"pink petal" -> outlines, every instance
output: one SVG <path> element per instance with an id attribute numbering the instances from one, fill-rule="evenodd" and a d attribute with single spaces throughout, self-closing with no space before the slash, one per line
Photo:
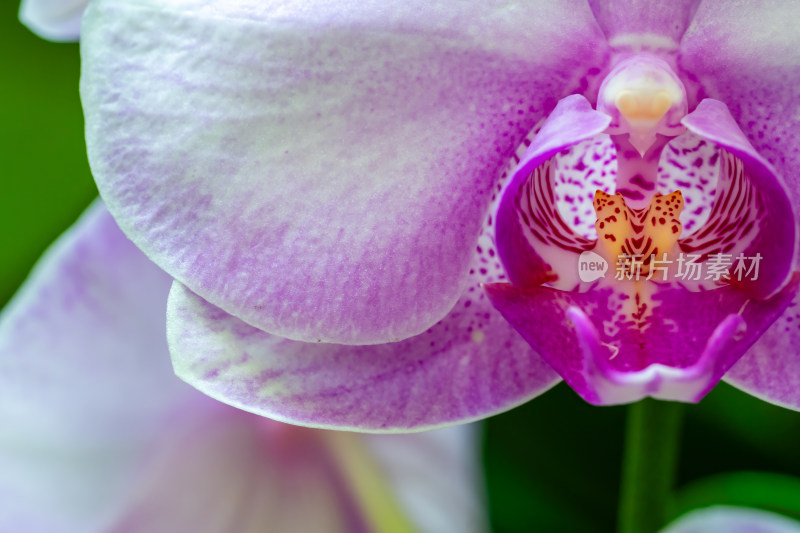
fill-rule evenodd
<path id="1" fill-rule="evenodd" d="M 364 435 L 365 444 L 380 463 L 399 502 L 407 510 L 408 515 L 421 531 L 447 533 L 454 531 L 466 533 L 475 533 L 488 530 L 485 495 L 481 488 L 483 484 L 480 451 L 481 427 L 477 423 L 405 435 Z"/>
<path id="2" fill-rule="evenodd" d="M 287 425 L 240 411 L 206 398 L 201 398 L 188 411 L 176 413 L 146 461 L 142 463 L 137 489 L 131 493 L 129 508 L 109 531 L 117 533 L 141 533 L 187 531 L 199 533 L 253 533 L 267 530 L 273 533 L 317 532 L 366 533 L 373 530 L 370 514 L 354 489 L 352 474 L 359 475 L 338 455 L 343 448 L 356 454 L 356 460 L 374 470 L 383 485 L 372 488 L 387 491 L 421 533 L 447 533 L 455 528 L 466 533 L 483 531 L 482 495 L 477 470 L 477 437 L 472 428 L 462 427 L 410 435 L 365 435 L 314 430 Z"/>
<path id="3" fill-rule="evenodd" d="M 698 9 L 693 23 L 687 32 L 682 43 L 681 64 L 695 81 L 698 99 L 709 96 L 725 103 L 755 149 L 773 165 L 786 181 L 796 204 L 800 199 L 800 149 L 800 117 L 797 112 L 797 103 L 800 98 L 800 35 L 797 31 L 796 21 L 800 19 L 800 4 L 793 2 L 768 2 L 738 3 L 733 6 L 725 2 L 704 2 Z"/>
<path id="4" fill-rule="evenodd" d="M 193 391 L 174 377 L 168 363 L 163 320 L 170 279 L 125 238 L 99 201 L 49 250 L 20 291 L 0 316 L 0 511 L 0 531 L 70 530 L 85 531 L 116 509 L 140 448 L 158 429 L 162 416 Z"/>
<path id="5" fill-rule="evenodd" d="M 176 373 L 183 379 L 210 396 L 242 409 L 283 421 L 307 426 L 383 432 L 427 428 L 482 418 L 520 404 L 545 391 L 557 381 L 556 376 L 491 306 L 481 293 L 467 293 L 446 318 L 426 332 L 401 342 L 368 346 L 352 346 L 292 341 L 267 334 L 224 312 L 176 282 L 170 295 L 168 318 L 168 337 Z"/>
<path id="6" fill-rule="evenodd" d="M 762 337 L 736 364 L 724 378 L 726 382 L 765 401 L 795 410 L 800 411 L 800 360 L 798 356 L 798 347 L 800 343 L 800 296 L 796 295 L 789 307 Z"/>
<path id="7" fill-rule="evenodd" d="M 121 533 L 149 532 L 246 533 L 268 530 L 277 533 L 324 531 L 345 533 L 362 530 L 362 516 L 348 516 L 348 507 L 355 508 L 352 500 L 338 501 L 340 487 L 332 464 L 318 435 L 311 431 L 287 426 L 273 428 L 277 423 L 236 410 L 202 397 L 200 403 L 183 413 L 178 413 L 164 431 L 146 460 L 140 466 L 141 474 L 129 498 L 125 512 L 109 531 Z"/>
<path id="8" fill-rule="evenodd" d="M 632 47 L 640 49 L 641 44 L 649 48 L 660 48 L 677 49 L 683 35 L 690 23 L 701 0 L 675 0 L 668 2 L 653 2 L 645 0 L 589 0 L 589 4 L 611 45 L 620 48 Z"/>
<path id="9" fill-rule="evenodd" d="M 159 265 L 201 297 L 263 331 L 298 340 L 363 344 L 399 340 L 422 332 L 448 313 L 465 287 L 469 263 L 500 169 L 521 139 L 561 95 L 586 89 L 591 68 L 603 62 L 604 43 L 587 5 L 577 1 L 512 5 L 470 1 L 457 4 L 416 0 L 391 5 L 374 1 L 340 5 L 321 0 L 270 4 L 247 1 L 98 1 L 90 4 L 82 34 L 82 89 L 90 160 L 100 191 L 124 231 Z"/>

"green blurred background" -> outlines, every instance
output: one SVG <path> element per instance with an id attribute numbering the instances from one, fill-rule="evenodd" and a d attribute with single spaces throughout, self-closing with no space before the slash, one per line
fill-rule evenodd
<path id="1" fill-rule="evenodd" d="M 0 142 L 0 256 L 0 303 L 5 303 L 20 284 L 35 261 L 48 244 L 67 227 L 97 194 L 89 169 L 84 145 L 82 114 L 78 92 L 79 64 L 78 44 L 59 44 L 47 42 L 35 36 L 19 23 L 17 17 L 17 2 L 0 2 L 0 68 L 3 74 L 3 82 L 0 86 L 0 123 L 2 127 Z"/>
<path id="2" fill-rule="evenodd" d="M 78 45 L 49 43 L 34 36 L 17 21 L 17 3 L 7 1 L 0 6 L 0 50 L 4 81 L 0 87 L 0 109 L 2 114 L 0 214 L 0 304 L 4 304 L 18 288 L 42 251 L 81 213 L 97 194 L 86 160 L 81 109 L 78 95 L 79 55 Z M 538 399 L 486 422 L 484 456 L 494 532 L 613 532 L 616 520 L 623 435 L 626 407 L 594 408 L 585 403 L 562 384 Z M 686 407 L 678 475 L 679 495 L 675 510 L 717 502 L 770 508 L 800 518 L 800 489 L 794 476 L 800 476 L 800 414 L 763 403 L 721 383 L 700 405 Z M 761 472 L 756 475 L 732 474 L 739 471 Z"/>

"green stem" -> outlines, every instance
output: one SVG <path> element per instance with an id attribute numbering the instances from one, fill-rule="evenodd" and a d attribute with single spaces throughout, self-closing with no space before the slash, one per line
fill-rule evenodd
<path id="1" fill-rule="evenodd" d="M 668 518 L 668 506 L 674 482 L 679 446 L 679 433 L 681 422 L 682 403 L 664 402 L 647 398 L 630 406 L 628 414 L 622 472 L 618 533 L 655 533 L 664 526 Z"/>

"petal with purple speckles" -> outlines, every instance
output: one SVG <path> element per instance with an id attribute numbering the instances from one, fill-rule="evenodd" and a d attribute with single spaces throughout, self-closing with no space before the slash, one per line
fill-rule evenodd
<path id="1" fill-rule="evenodd" d="M 566 152 L 570 147 L 592 140 L 603 132 L 610 123 L 611 117 L 593 110 L 587 99 L 574 94 L 560 101 L 530 145 L 511 178 L 497 209 L 497 249 L 511 282 L 518 287 L 532 287 L 547 282 L 571 288 L 575 281 L 569 274 L 578 272 L 577 255 L 594 247 L 595 241 L 576 234 L 564 220 L 558 209 L 555 188 L 557 167 L 553 163 L 557 154 Z M 590 190 L 592 183 L 582 183 L 583 190 Z M 582 170 L 586 165 L 580 160 Z M 604 159 L 599 165 L 607 164 Z"/>
<path id="2" fill-rule="evenodd" d="M 791 409 L 800 411 L 800 357 L 798 357 L 798 347 L 800 343 L 800 297 L 796 296 L 783 314 L 746 354 L 738 361 L 724 378 L 725 381 L 738 388 L 763 400 Z"/>
<path id="3" fill-rule="evenodd" d="M 522 290 L 507 284 L 493 284 L 485 286 L 493 304 L 559 374 L 587 401 L 597 404 L 614 404 L 634 401 L 646 396 L 683 401 L 697 402 L 719 381 L 722 376 L 781 314 L 796 292 L 800 278 L 796 277 L 779 294 L 765 301 L 751 299 L 734 287 L 698 292 L 667 286 L 651 286 L 653 292 L 640 301 L 638 292 L 634 303 L 628 295 L 608 288 L 581 293 L 557 290 L 545 287 Z M 626 308 L 635 303 L 635 313 Z"/>
<path id="4" fill-rule="evenodd" d="M 272 336 L 250 326 L 200 298 L 176 282 L 170 295 L 168 317 L 168 336 L 175 370 L 180 377 L 210 396 L 240 408 L 275 419 L 308 426 L 383 432 L 428 428 L 482 418 L 520 404 L 543 392 L 559 380 L 557 376 L 491 306 L 482 291 L 467 292 L 449 315 L 426 332 L 401 342 L 367 346 L 355 346 L 299 342 Z"/>
<path id="5" fill-rule="evenodd" d="M 270 4 L 249 1 L 98 1 L 90 3 L 82 30 L 82 98 L 86 113 L 88 154 L 101 195 L 124 231 L 160 266 L 204 299 L 264 331 L 292 339 L 360 344 L 394 341 L 421 333 L 447 314 L 464 290 L 472 253 L 502 165 L 528 130 L 553 106 L 560 95 L 586 88 L 586 77 L 604 61 L 605 43 L 587 5 L 579 1 L 490 5 L 483 2 L 402 2 L 387 10 L 383 1 L 341 5 L 321 0 Z"/>
<path id="6" fill-rule="evenodd" d="M 754 2 L 739 2 L 733 10 L 726 2 L 703 2 L 697 10 L 694 22 L 686 33 L 682 43 L 681 64 L 693 79 L 698 98 L 715 98 L 725 103 L 748 139 L 759 153 L 773 165 L 786 181 L 796 204 L 800 199 L 800 117 L 797 110 L 797 103 L 800 99 L 800 40 L 796 22 L 800 17 L 800 4 L 792 2 L 774 4 Z"/>
<path id="7" fill-rule="evenodd" d="M 743 254 L 747 257 L 761 255 L 761 265 L 759 277 L 743 280 L 736 286 L 759 299 L 774 293 L 784 284 L 790 273 L 795 252 L 797 228 L 794 211 L 783 181 L 768 162 L 754 150 L 723 103 L 712 99 L 705 99 L 682 122 L 690 131 L 724 149 L 720 180 L 709 219 L 696 235 L 682 240 L 680 249 L 704 256 L 716 254 Z"/>

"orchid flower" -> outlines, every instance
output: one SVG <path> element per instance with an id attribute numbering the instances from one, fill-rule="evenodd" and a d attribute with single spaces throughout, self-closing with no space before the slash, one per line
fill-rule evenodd
<path id="1" fill-rule="evenodd" d="M 563 379 L 588 401 L 598 404 L 629 402 L 648 396 L 696 403 L 721 379 L 773 403 L 800 409 L 800 367 L 796 360 L 796 281 L 791 276 L 797 231 L 793 204 L 797 163 L 796 6 L 781 3 L 594 1 L 528 2 L 407 2 L 387 8 L 383 3 L 209 1 L 93 0 L 82 21 L 82 89 L 90 163 L 101 195 L 121 228 L 145 254 L 174 278 L 166 320 L 172 360 L 179 377 L 214 398 L 248 411 L 300 425 L 379 431 L 427 428 L 482 418 L 527 401 Z M 580 267 L 605 264 L 604 279 L 580 279 Z M 683 278 L 689 262 L 702 271 L 701 279 Z"/>
<path id="2" fill-rule="evenodd" d="M 408 435 L 365 435 L 298 428 L 246 413 L 210 399 L 176 379 L 169 368 L 163 317 L 171 278 L 150 262 L 124 236 L 99 201 L 52 247 L 0 319 L 0 530 L 20 532 L 219 532 L 280 531 L 405 531 L 438 532 L 484 530 L 474 428 L 468 426 Z"/>

